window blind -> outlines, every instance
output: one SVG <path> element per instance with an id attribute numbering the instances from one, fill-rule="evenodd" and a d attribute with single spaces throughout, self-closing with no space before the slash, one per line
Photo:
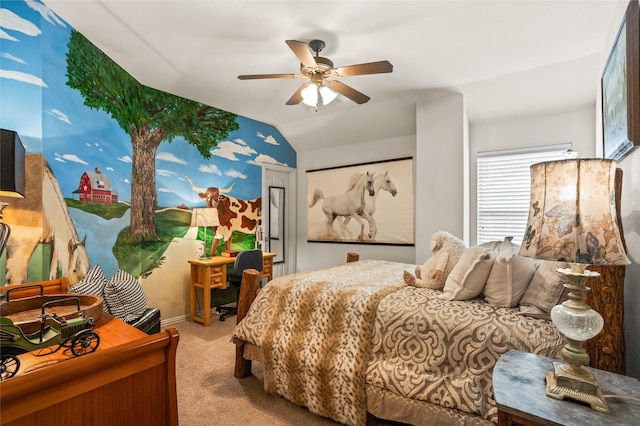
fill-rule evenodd
<path id="1" fill-rule="evenodd" d="M 521 245 L 528 217 L 530 193 L 530 166 L 536 163 L 564 159 L 571 144 L 561 144 L 548 146 L 502 151 L 480 152 L 477 157 L 477 240 L 478 244 L 490 241 L 501 241 L 507 236 L 512 236 L 514 244 Z"/>

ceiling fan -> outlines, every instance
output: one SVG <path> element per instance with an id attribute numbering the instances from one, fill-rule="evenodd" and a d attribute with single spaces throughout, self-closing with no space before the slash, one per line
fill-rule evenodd
<path id="1" fill-rule="evenodd" d="M 286 43 L 300 61 L 300 74 L 274 74 L 238 75 L 239 80 L 282 78 L 308 78 L 310 82 L 303 84 L 291 97 L 285 104 L 290 105 L 295 105 L 301 102 L 316 107 L 327 104 L 333 100 L 338 93 L 359 104 L 367 103 L 370 97 L 337 80 L 327 80 L 331 77 L 345 77 L 370 74 L 389 73 L 393 71 L 393 65 L 387 60 L 353 65 L 335 68 L 332 61 L 318 55 L 325 46 L 325 42 L 321 40 L 311 40 L 308 45 L 304 42 L 293 40 L 286 40 Z M 315 57 L 311 52 L 315 52 Z"/>

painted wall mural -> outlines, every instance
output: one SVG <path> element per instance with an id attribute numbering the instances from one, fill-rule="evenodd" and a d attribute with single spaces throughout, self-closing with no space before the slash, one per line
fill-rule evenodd
<path id="1" fill-rule="evenodd" d="M 0 127 L 18 132 L 30 159 L 26 180 L 40 183 L 28 188 L 25 200 L 7 199 L 4 221 L 12 226 L 13 247 L 8 246 L 0 261 L 0 284 L 39 280 L 70 273 L 77 266 L 70 266 L 76 257 L 68 251 L 70 240 L 76 248 L 83 244 L 90 265 L 99 264 L 108 276 L 121 269 L 146 279 L 159 269 L 172 267 L 172 256 L 179 250 L 180 268 L 185 269 L 184 258 L 203 255 L 202 239 L 209 238 L 207 245 L 222 242 L 216 249 L 253 247 L 256 225 L 261 219 L 261 162 L 296 167 L 296 153 L 275 127 L 142 85 L 40 1 L 2 1 L 0 8 L 0 91 Z M 203 195 L 210 188 L 229 189 L 219 208 L 221 223 L 215 233 L 189 227 L 192 209 L 208 205 Z M 37 223 L 25 222 L 25 208 L 33 213 Z M 41 243 L 22 244 L 27 238 Z M 56 214 L 48 205 L 57 203 Z"/>

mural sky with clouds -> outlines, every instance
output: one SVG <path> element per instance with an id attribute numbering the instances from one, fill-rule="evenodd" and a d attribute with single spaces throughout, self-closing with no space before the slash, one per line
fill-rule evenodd
<path id="1" fill-rule="evenodd" d="M 40 1 L 0 1 L 0 89 L 2 93 L 0 127 L 17 131 L 28 152 L 38 152 L 44 155 L 57 177 L 64 196 L 72 199 L 82 173 L 98 168 L 110 178 L 112 186 L 122 201 L 130 201 L 131 151 L 131 139 L 107 113 L 84 106 L 81 94 L 66 85 L 66 58 L 67 46 L 72 28 Z M 208 160 L 203 159 L 196 149 L 179 137 L 170 142 L 163 142 L 157 150 L 156 165 L 158 204 L 163 207 L 174 207 L 185 203 L 189 208 L 200 207 L 205 204 L 190 187 L 186 175 L 199 187 L 215 186 L 225 188 L 235 184 L 230 195 L 240 199 L 253 199 L 261 196 L 261 162 L 296 167 L 296 153 L 275 127 L 239 115 L 237 119 L 240 128 L 211 150 L 212 157 Z"/>

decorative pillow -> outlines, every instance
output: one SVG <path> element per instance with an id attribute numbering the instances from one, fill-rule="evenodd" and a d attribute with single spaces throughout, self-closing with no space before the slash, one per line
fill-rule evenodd
<path id="1" fill-rule="evenodd" d="M 124 271 L 118 270 L 114 276 L 110 279 L 105 288 L 105 300 L 109 308 L 109 312 L 114 316 L 126 322 L 134 321 L 139 318 L 144 314 L 147 304 L 147 298 L 142 287 L 136 278 Z"/>
<path id="2" fill-rule="evenodd" d="M 527 289 L 533 277 L 537 267 L 533 259 L 518 255 L 514 253 L 508 245 L 507 248 L 500 251 L 496 257 L 483 291 L 486 300 L 490 305 L 498 307 L 516 307 L 518 303 Z"/>
<path id="3" fill-rule="evenodd" d="M 520 302 L 520 306 L 534 306 L 538 308 L 548 316 L 553 307 L 563 301 L 566 297 L 568 291 L 563 285 L 568 282 L 568 278 L 565 276 L 556 272 L 556 269 L 569 267 L 566 262 L 544 261 L 538 261 L 540 265 L 534 274 L 532 279 Z"/>
<path id="4" fill-rule="evenodd" d="M 480 247 L 501 251 L 506 248 L 510 248 L 513 252 L 517 254 L 519 250 L 519 246 L 511 242 L 513 236 L 507 236 L 501 241 L 492 241 L 483 243 L 478 245 Z"/>
<path id="5" fill-rule="evenodd" d="M 469 300 L 474 298 L 481 294 L 491 269 L 495 256 L 495 250 L 474 246 L 465 251 L 447 278 L 442 294 L 438 296 L 445 300 Z"/>
<path id="6" fill-rule="evenodd" d="M 104 290 L 107 283 L 104 273 L 99 265 L 94 265 L 78 283 L 68 289 L 72 293 L 77 294 L 98 296 L 103 298 L 103 312 L 109 312 L 108 307 L 104 298 Z"/>

